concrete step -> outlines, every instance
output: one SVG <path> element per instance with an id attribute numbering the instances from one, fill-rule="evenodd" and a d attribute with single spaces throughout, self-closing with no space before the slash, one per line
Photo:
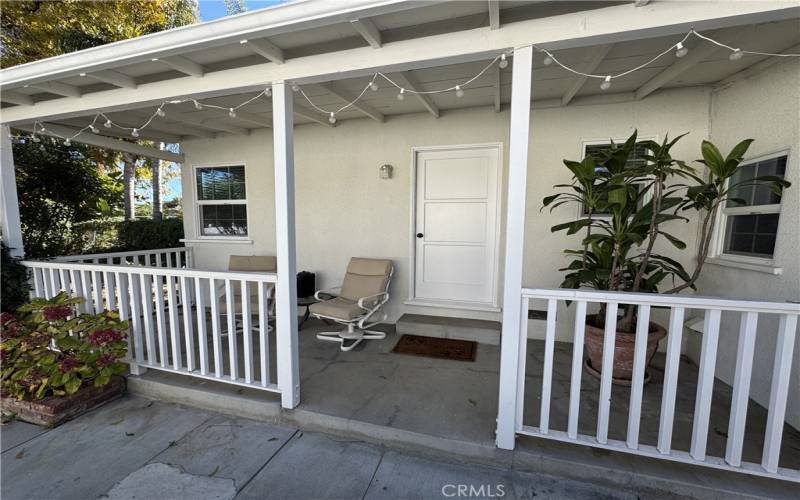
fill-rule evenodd
<path id="1" fill-rule="evenodd" d="M 500 345 L 501 323 L 494 321 L 413 314 L 403 314 L 396 323 L 396 330 L 398 334 L 406 334 L 440 338 L 474 341 L 485 344 L 494 345 Z"/>

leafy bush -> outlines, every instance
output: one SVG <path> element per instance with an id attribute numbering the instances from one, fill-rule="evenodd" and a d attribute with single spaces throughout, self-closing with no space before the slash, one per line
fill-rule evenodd
<path id="1" fill-rule="evenodd" d="M 16 259 L 11 256 L 9 247 L 3 241 L 1 244 L 2 250 L 1 275 L 2 289 L 0 292 L 0 309 L 4 312 L 12 312 L 28 300 L 29 294 L 28 273 L 27 269 L 19 263 L 19 259 Z"/>
<path id="2" fill-rule="evenodd" d="M 75 306 L 83 302 L 83 298 L 73 297 L 64 292 L 50 299 L 37 298 L 18 308 L 16 316 L 5 312 L 0 316 L 0 358 L 2 362 L 0 381 L 3 395 L 22 400 L 40 399 L 50 395 L 61 396 L 75 393 L 82 386 L 91 382 L 95 387 L 102 387 L 110 382 L 112 375 L 122 373 L 126 365 L 119 361 L 127 351 L 126 334 L 128 323 L 120 320 L 117 313 L 108 311 L 97 314 L 79 314 Z"/>
<path id="3" fill-rule="evenodd" d="M 142 250 L 177 247 L 183 245 L 180 241 L 184 236 L 183 223 L 182 219 L 164 219 L 160 221 L 152 220 L 138 220 L 121 222 L 118 227 L 118 240 L 119 250 Z"/>

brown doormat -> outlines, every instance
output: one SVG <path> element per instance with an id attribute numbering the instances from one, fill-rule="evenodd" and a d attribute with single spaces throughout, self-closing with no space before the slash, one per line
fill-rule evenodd
<path id="1" fill-rule="evenodd" d="M 475 361 L 477 342 L 451 339 L 437 338 L 406 334 L 402 336 L 391 352 L 420 356 L 461 361 Z"/>

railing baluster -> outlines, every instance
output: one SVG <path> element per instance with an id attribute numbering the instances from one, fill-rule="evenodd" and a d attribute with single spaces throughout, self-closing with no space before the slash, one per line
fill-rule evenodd
<path id="1" fill-rule="evenodd" d="M 669 455 L 671 448 L 678 374 L 680 366 L 680 351 L 683 331 L 684 313 L 684 307 L 672 307 L 669 325 L 668 338 L 662 396 L 658 443 L 657 447 L 660 453 Z"/>
<path id="2" fill-rule="evenodd" d="M 114 281 L 115 276 L 111 273 L 107 272 L 103 272 L 103 276 L 106 287 L 106 302 L 108 310 L 117 310 L 116 297 L 115 285 Z"/>
<path id="3" fill-rule="evenodd" d="M 135 358 L 137 362 L 144 362 L 144 353 L 143 330 L 142 322 L 143 318 L 142 307 L 143 309 L 141 290 L 145 287 L 141 283 L 141 275 L 137 275 L 133 273 L 128 273 L 128 279 L 130 287 L 131 312 L 132 328 L 134 340 L 134 344 Z"/>
<path id="4" fill-rule="evenodd" d="M 84 269 L 81 273 L 81 280 L 83 291 L 83 297 L 85 300 L 84 304 L 86 309 L 87 313 L 93 314 L 97 312 L 95 309 L 94 303 L 92 299 L 92 285 L 91 272 Z"/>
<path id="5" fill-rule="evenodd" d="M 155 305 L 155 311 L 158 337 L 159 351 L 159 362 L 162 367 L 168 366 L 168 342 L 166 336 L 166 324 L 164 312 L 164 277 L 160 274 L 153 277 Z"/>
<path id="6" fill-rule="evenodd" d="M 104 307 L 102 295 L 102 280 L 99 271 L 93 271 L 91 274 L 91 281 L 93 293 L 93 297 L 95 313 L 100 313 L 105 309 Z"/>
<path id="7" fill-rule="evenodd" d="M 183 318 L 186 350 L 186 363 L 188 371 L 195 371 L 194 341 L 194 337 L 192 317 L 191 303 L 185 298 L 190 295 L 189 288 L 193 285 L 193 280 L 185 276 L 180 276 L 180 287 L 182 302 L 181 309 Z"/>
<path id="8" fill-rule="evenodd" d="M 208 354 L 207 331 L 205 298 L 203 291 L 201 278 L 195 277 L 195 289 L 198 338 L 198 345 L 200 369 L 200 374 L 205 376 L 208 372 Z M 208 280 L 211 291 L 212 303 L 214 298 L 213 285 L 213 280 Z"/>
<path id="9" fill-rule="evenodd" d="M 711 404 L 713 396 L 713 389 L 719 333 L 721 314 L 721 310 L 715 309 L 708 309 L 705 314 L 700 366 L 698 376 L 698 383 L 696 392 L 695 409 L 693 421 L 693 428 L 690 451 L 691 456 L 696 460 L 705 460 Z"/>
<path id="10" fill-rule="evenodd" d="M 169 316 L 169 325 L 172 355 L 173 367 L 176 371 L 182 368 L 181 344 L 180 331 L 180 325 L 178 317 L 178 311 L 176 297 L 175 281 L 172 276 L 166 274 L 166 280 L 168 303 L 167 307 Z"/>
<path id="11" fill-rule="evenodd" d="M 65 292 L 69 293 L 70 289 L 68 274 L 67 270 L 63 269 L 58 270 L 61 287 L 61 291 L 65 291 Z"/>
<path id="12" fill-rule="evenodd" d="M 576 308 L 574 328 L 575 329 L 573 347 L 572 366 L 570 384 L 569 410 L 568 421 L 568 436 L 576 440 L 578 433 L 578 425 L 580 409 L 580 397 L 581 379 L 583 367 L 584 338 L 585 334 L 587 302 L 579 300 L 576 304 Z"/>
<path id="13" fill-rule="evenodd" d="M 79 270 L 77 273 L 75 269 L 69 269 L 70 281 L 70 293 L 76 297 L 80 296 L 80 292 L 81 288 L 79 277 L 80 275 Z M 79 305 L 78 309 L 83 311 L 83 307 Z"/>
<path id="14" fill-rule="evenodd" d="M 250 308 L 250 294 L 249 283 L 245 280 L 241 280 L 241 292 L 242 328 L 242 333 L 244 360 L 245 382 L 251 383 L 253 379 L 253 360 L 252 337 L 252 328 Z"/>
<path id="15" fill-rule="evenodd" d="M 649 338 L 649 321 L 651 309 L 650 305 L 644 304 L 638 306 L 637 315 L 637 324 L 635 338 L 634 355 L 627 432 L 627 446 L 631 449 L 638 449 L 639 435 L 643 389 L 645 376 L 647 343 Z"/>
<path id="16" fill-rule="evenodd" d="M 148 274 L 141 274 L 140 279 L 141 297 L 143 313 L 143 318 L 147 355 L 147 363 L 155 365 L 157 361 L 153 319 L 153 288 L 151 278 Z"/>
<path id="17" fill-rule="evenodd" d="M 261 385 L 265 388 L 270 382 L 270 367 L 268 335 L 269 321 L 268 315 L 269 307 L 267 297 L 267 283 L 258 281 L 258 288 L 259 341 L 260 364 L 261 376 Z"/>
<path id="18" fill-rule="evenodd" d="M 553 367 L 554 346 L 556 323 L 557 307 L 558 303 L 556 299 L 548 299 L 547 317 L 543 371 L 543 375 L 541 399 L 540 424 L 539 427 L 541 433 L 547 434 L 549 430 L 549 423 L 551 396 Z"/>
<path id="19" fill-rule="evenodd" d="M 515 428 L 519 430 L 523 427 L 524 407 L 525 375 L 526 370 L 528 319 L 528 313 L 530 306 L 530 299 L 522 296 L 520 314 L 520 332 L 518 348 L 517 386 L 516 391 L 518 404 L 516 405 Z"/>
<path id="20" fill-rule="evenodd" d="M 798 319 L 797 315 L 782 314 L 779 321 L 769 401 L 768 414 L 762 459 L 762 467 L 768 472 L 773 473 L 777 472 L 788 396 L 797 323 Z"/>
<path id="21" fill-rule="evenodd" d="M 33 268 L 34 288 L 35 293 L 36 297 L 46 297 L 46 291 L 44 287 L 44 279 L 43 281 L 44 273 L 41 268 L 36 267 Z"/>
<path id="22" fill-rule="evenodd" d="M 613 362 L 616 336 L 618 304 L 614 302 L 608 302 L 606 308 L 605 327 L 603 345 L 603 351 L 601 377 L 597 423 L 597 441 L 602 444 L 607 444 L 611 396 L 611 389 L 613 374 Z"/>
<path id="23" fill-rule="evenodd" d="M 127 277 L 126 275 L 115 271 L 114 276 L 116 287 L 118 311 L 122 321 L 126 321 L 130 319 L 129 308 L 129 295 Z"/>
<path id="24" fill-rule="evenodd" d="M 212 331 L 212 338 L 215 372 L 215 376 L 219 378 L 223 377 L 223 359 L 221 347 L 220 317 L 219 314 L 219 298 L 216 294 L 216 280 L 212 278 L 209 281 L 211 315 Z"/>
<path id="25" fill-rule="evenodd" d="M 230 366 L 230 379 L 235 381 L 238 377 L 238 355 L 236 329 L 236 320 L 235 299 L 233 291 L 233 285 L 231 279 L 225 279 L 225 297 L 226 303 L 228 339 Z"/>
<path id="26" fill-rule="evenodd" d="M 59 292 L 59 288 L 57 282 L 57 274 L 53 268 L 48 268 L 49 273 L 50 293 L 49 298 L 56 296 Z"/>
<path id="27" fill-rule="evenodd" d="M 758 318 L 758 313 L 752 312 L 741 312 L 740 327 L 737 350 L 737 356 L 733 386 L 733 394 L 732 398 L 725 458 L 726 462 L 733 466 L 740 466 L 741 462 L 747 412 L 749 401 L 749 396 Z"/>

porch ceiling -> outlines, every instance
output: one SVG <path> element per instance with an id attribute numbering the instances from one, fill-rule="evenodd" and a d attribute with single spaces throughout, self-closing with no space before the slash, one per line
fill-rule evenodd
<path id="1" fill-rule="evenodd" d="M 691 54 L 680 60 L 669 53 L 644 69 L 614 80 L 612 89 L 603 92 L 596 80 L 584 81 L 554 64 L 545 67 L 543 54 L 536 54 L 533 73 L 534 89 L 534 107 L 552 107 L 601 102 L 617 102 L 641 98 L 664 89 L 717 84 L 747 73 L 767 59 L 759 56 L 747 56 L 737 61 L 730 61 L 726 49 L 709 50 L 708 43 L 692 37 L 687 45 Z M 232 118 L 223 110 L 205 108 L 197 111 L 191 103 L 169 106 L 165 118 L 157 117 L 149 127 L 141 132 L 143 138 L 175 142 L 185 139 L 247 134 L 252 129 L 268 127 L 271 123 L 271 102 L 263 97 L 238 110 L 236 118 Z M 599 74 L 618 73 L 644 63 L 681 39 L 682 34 L 662 37 L 557 51 L 555 56 L 566 65 Z M 800 41 L 800 19 L 787 20 L 705 32 L 717 40 L 754 51 L 769 52 L 795 51 Z M 440 112 L 462 108 L 494 106 L 498 95 L 501 107 L 511 100 L 511 67 L 504 70 L 491 69 L 467 87 L 461 99 L 450 93 L 429 95 L 431 105 Z M 401 114 L 431 112 L 421 100 L 410 95 L 402 101 L 397 100 L 397 89 L 379 78 L 380 90 L 367 92 L 357 105 L 336 115 L 338 120 L 359 119 L 383 119 Z M 470 62 L 387 74 L 400 84 L 408 77 L 419 86 L 419 90 L 433 90 L 451 87 L 468 80 L 483 69 L 488 61 Z M 303 89 L 315 104 L 326 109 L 337 109 L 362 91 L 371 78 L 361 77 L 325 83 L 304 85 Z M 313 109 L 298 92 L 295 96 L 295 120 L 297 124 L 318 123 L 322 126 L 330 126 L 325 115 Z M 156 110 L 154 106 L 107 113 L 114 122 L 130 126 L 140 124 Z M 231 108 L 253 96 L 254 92 L 221 96 L 203 102 Z M 79 128 L 85 126 L 93 115 L 49 122 Z M 678 61 L 683 62 L 693 56 L 697 59 L 682 71 L 670 75 L 670 67 Z M 125 131 L 100 127 L 100 134 L 124 137 L 130 135 Z M 401 14 L 385 17 L 382 27 L 403 23 Z M 38 97 L 33 88 L 25 88 L 19 92 Z M 137 66 L 141 71 L 159 63 L 149 62 Z"/>

